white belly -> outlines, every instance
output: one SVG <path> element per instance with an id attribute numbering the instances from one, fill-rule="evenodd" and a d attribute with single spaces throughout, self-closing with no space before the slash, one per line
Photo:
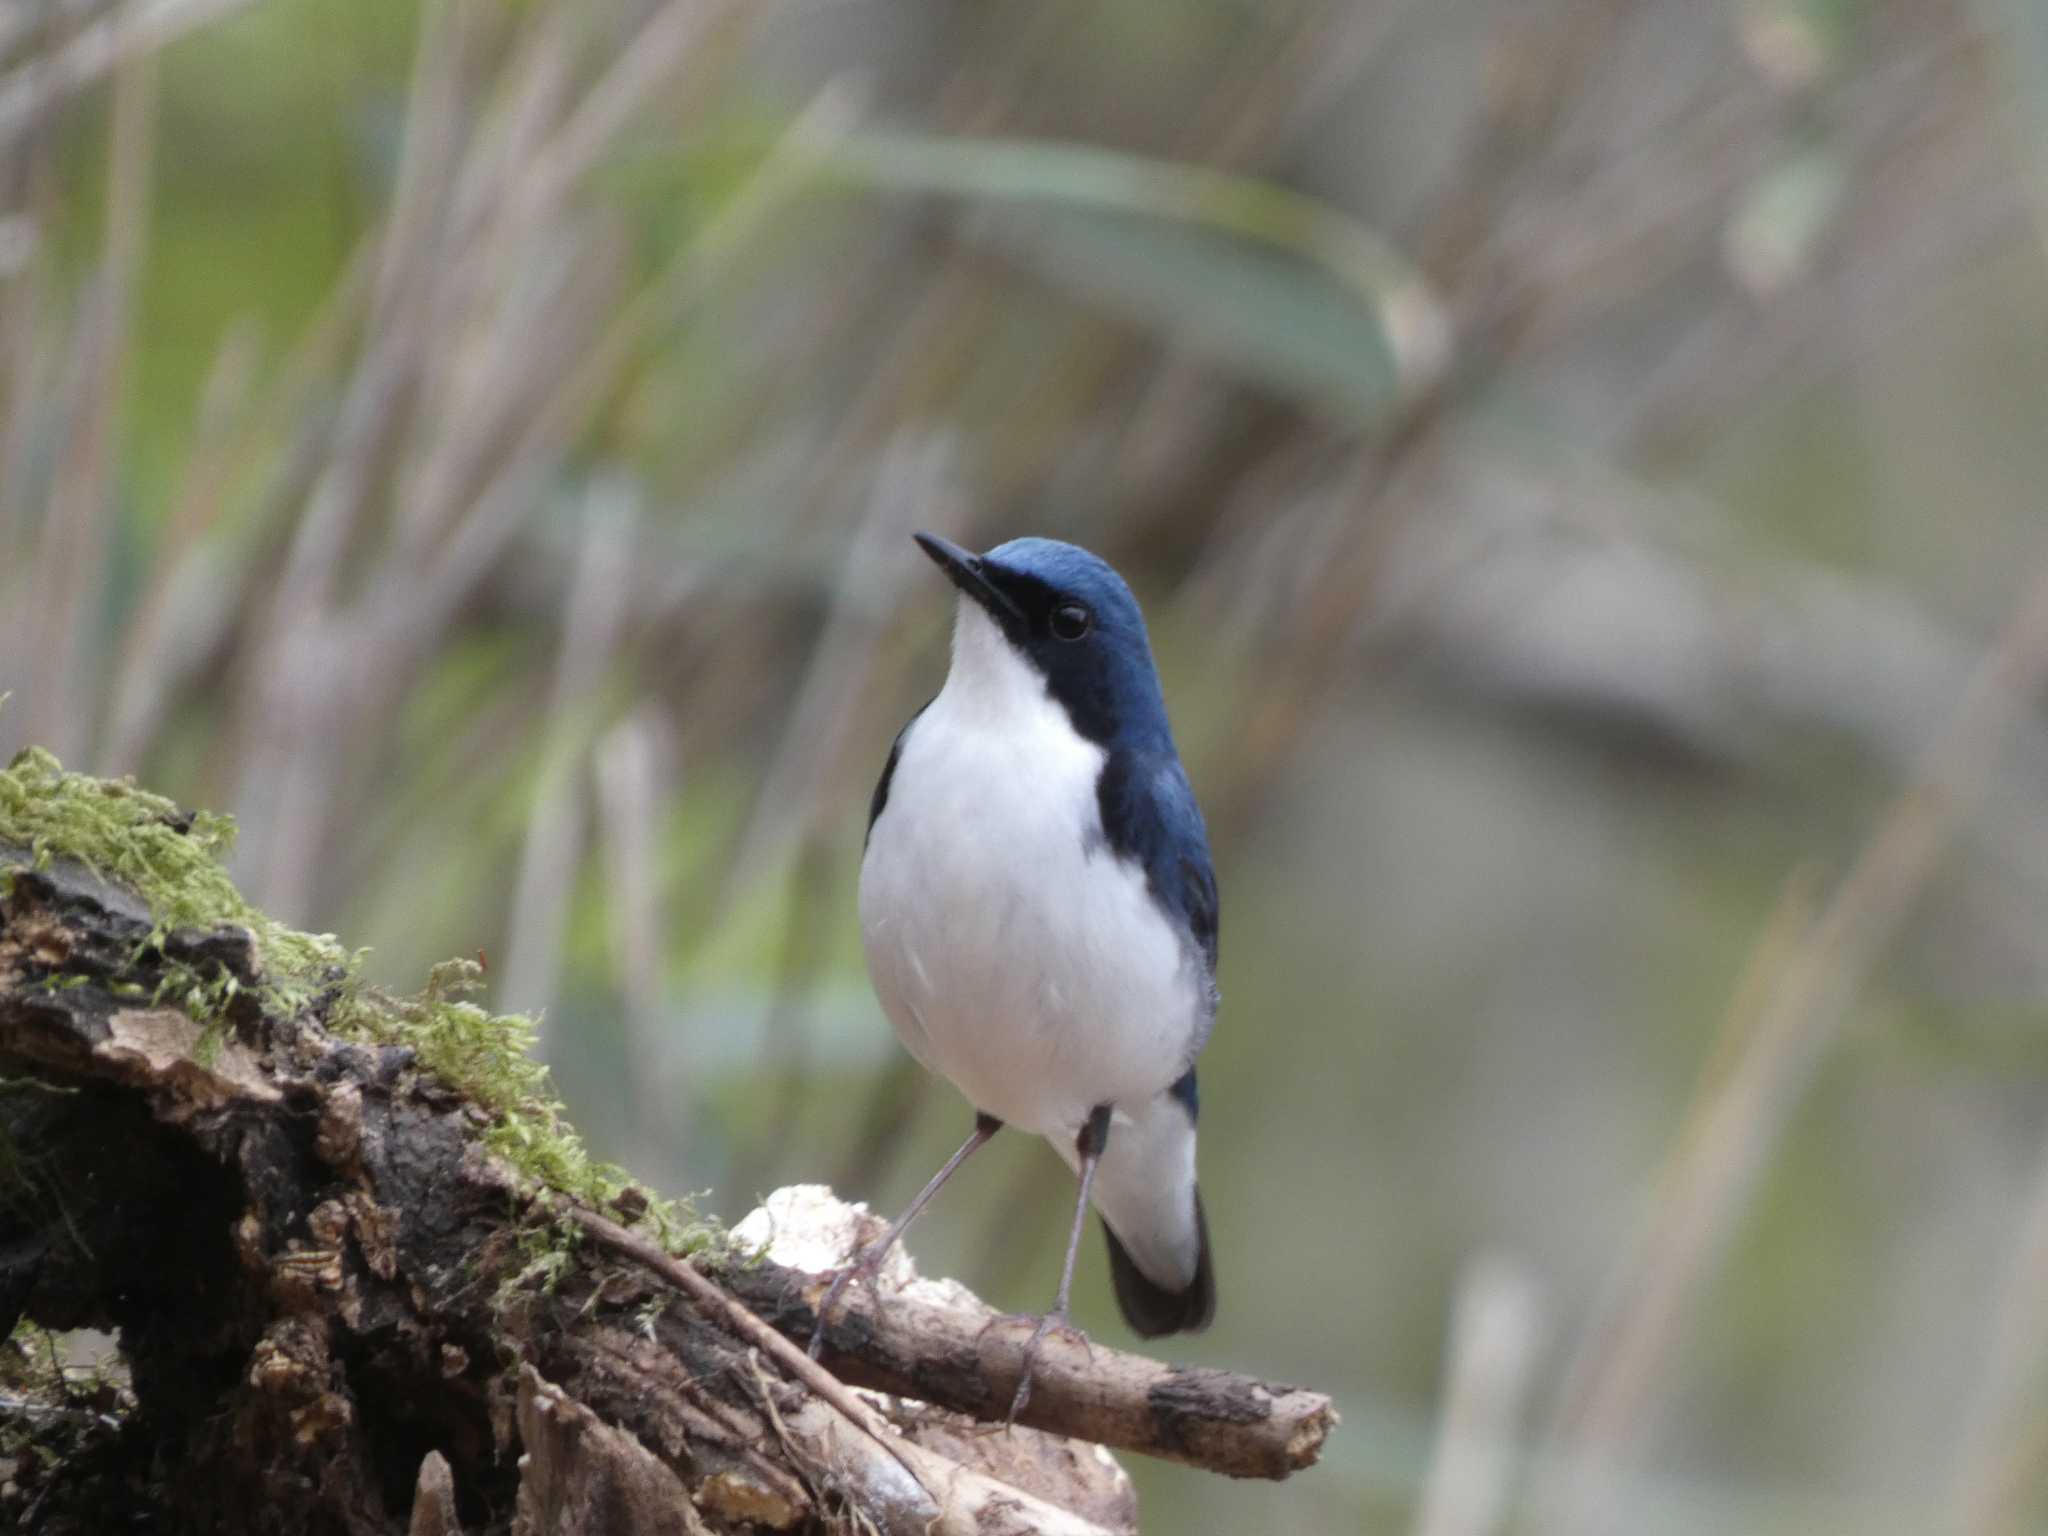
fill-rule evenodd
<path id="1" fill-rule="evenodd" d="M 1095 1105 L 1147 1101 L 1179 1078 L 1197 1041 L 1205 991 L 1194 954 L 1152 902 L 1138 867 L 1113 855 L 1101 841 L 1095 792 L 1103 751 L 1073 734 L 1057 704 L 1044 698 L 1042 714 L 1010 699 L 998 718 L 941 694 L 903 740 L 885 808 L 872 827 L 861 871 L 859 905 L 866 956 L 877 995 L 903 1043 L 923 1064 L 951 1080 L 976 1108 L 1022 1129 L 1061 1139 L 1072 1137 Z"/>

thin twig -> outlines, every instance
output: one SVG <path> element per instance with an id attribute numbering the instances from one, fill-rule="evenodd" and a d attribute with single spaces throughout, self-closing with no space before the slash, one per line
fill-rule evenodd
<path id="1" fill-rule="evenodd" d="M 924 1480 L 881 1415 L 818 1363 L 729 1294 L 685 1262 L 590 1210 L 571 1206 L 567 1213 L 585 1232 L 619 1254 L 632 1259 L 690 1295 L 694 1301 L 779 1364 L 795 1378 L 881 1444 L 914 1480 L 924 1487 Z"/>

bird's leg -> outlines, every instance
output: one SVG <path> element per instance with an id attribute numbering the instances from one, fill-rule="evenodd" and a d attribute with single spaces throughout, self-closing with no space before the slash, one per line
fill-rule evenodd
<path id="1" fill-rule="evenodd" d="M 962 1164 L 1000 1129 L 1003 1122 L 986 1114 L 977 1114 L 973 1132 L 930 1180 L 883 1236 L 840 1270 L 818 1307 L 816 1324 L 807 1349 L 812 1360 L 820 1356 L 829 1318 L 849 1283 L 856 1279 L 871 1284 L 888 1254 L 905 1230 Z"/>
<path id="2" fill-rule="evenodd" d="M 1112 1109 L 1106 1104 L 1093 1108 L 1075 1142 L 1079 1156 L 1079 1192 L 1054 1307 L 1038 1323 L 1025 1347 L 1018 1384 L 1006 1421 L 1013 1424 L 1028 1402 L 1037 1353 L 1045 1335 L 1055 1327 L 1067 1328 L 1070 1294 L 1079 1246 L 1083 1236 L 1094 1176 L 1106 1145 Z"/>

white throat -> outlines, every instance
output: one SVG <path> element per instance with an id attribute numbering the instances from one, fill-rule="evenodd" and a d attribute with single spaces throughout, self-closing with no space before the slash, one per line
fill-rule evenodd
<path id="1" fill-rule="evenodd" d="M 957 605 L 949 671 L 937 702 L 965 724 L 1001 727 L 1037 719 L 1050 709 L 1064 726 L 1064 712 L 1050 697 L 1044 675 L 1014 647 L 1000 627 L 973 599 L 962 596 Z"/>

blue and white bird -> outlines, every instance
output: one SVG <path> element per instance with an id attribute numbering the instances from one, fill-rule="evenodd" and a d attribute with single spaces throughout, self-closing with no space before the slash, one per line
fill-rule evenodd
<path id="1" fill-rule="evenodd" d="M 945 686 L 900 732 L 874 792 L 859 884 L 860 923 L 870 974 L 886 1015 L 911 1055 L 957 1087 L 976 1111 L 974 1131 L 880 1241 L 839 1277 L 821 1305 L 814 1354 L 832 1306 L 849 1278 L 871 1277 L 896 1239 L 963 1161 L 1005 1125 L 1046 1137 L 1079 1175 L 1079 1196 L 1056 1302 L 1030 1340 L 1012 1416 L 1023 1407 L 1038 1344 L 1050 1327 L 1065 1326 L 1075 1259 L 1091 1201 L 1104 1220 L 1115 1292 L 1130 1327 L 1147 1337 L 1205 1328 L 1216 1305 L 1210 1244 L 1196 1177 L 1196 1059 L 1215 1022 L 1219 898 L 1202 818 L 1179 759 L 1139 605 L 1113 567 L 1078 546 L 1041 538 L 1016 539 L 980 556 L 922 532 L 915 540 L 960 591 Z"/>

